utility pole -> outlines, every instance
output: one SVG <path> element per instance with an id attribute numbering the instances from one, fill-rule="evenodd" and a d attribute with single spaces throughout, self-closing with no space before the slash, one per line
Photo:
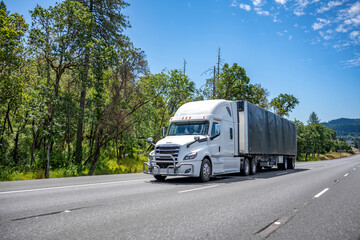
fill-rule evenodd
<path id="1" fill-rule="evenodd" d="M 186 65 L 187 63 L 185 59 L 184 60 L 183 74 L 185 75 L 186 71 Z"/>
<path id="2" fill-rule="evenodd" d="M 213 85 L 213 99 L 215 99 L 216 85 L 216 68 L 214 65 L 214 70 Z"/>
<path id="3" fill-rule="evenodd" d="M 219 47 L 218 51 L 218 55 L 217 68 L 217 80 L 219 80 L 220 70 L 221 55 L 221 51 Z"/>

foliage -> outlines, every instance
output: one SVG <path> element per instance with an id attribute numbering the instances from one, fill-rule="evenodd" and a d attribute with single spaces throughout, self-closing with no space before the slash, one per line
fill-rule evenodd
<path id="1" fill-rule="evenodd" d="M 309 125 L 315 123 L 319 123 L 320 121 L 320 120 L 315 112 L 313 111 L 310 115 L 308 120 L 307 122 Z"/>
<path id="2" fill-rule="evenodd" d="M 305 126 L 304 124 L 298 121 L 294 121 L 297 125 L 297 146 L 298 158 L 305 154 L 304 158 L 306 162 L 311 154 L 314 158 L 316 153 L 318 155 L 323 154 L 330 152 L 335 152 L 340 150 L 347 152 L 351 152 L 351 148 L 345 141 L 341 140 L 336 140 L 336 134 L 335 130 L 327 128 L 318 123 L 313 123 Z"/>
<path id="3" fill-rule="evenodd" d="M 299 104 L 299 100 L 297 98 L 290 94 L 285 94 L 281 93 L 278 97 L 274 98 L 270 103 L 270 106 L 275 109 L 276 114 L 280 115 L 281 116 L 288 116 L 290 112 L 294 109 L 297 104 Z"/>
<path id="4" fill-rule="evenodd" d="M 349 140 L 355 140 L 360 141 L 360 119 L 355 119 L 339 118 L 341 119 L 332 120 L 328 122 L 322 123 L 321 124 L 329 128 L 334 129 L 337 133 L 337 135 Z"/>
<path id="5" fill-rule="evenodd" d="M 204 90 L 203 89 L 203 94 L 206 99 L 215 99 L 238 100 L 245 100 L 250 102 L 254 104 L 260 105 L 261 107 L 268 108 L 268 99 L 267 101 L 268 92 L 266 89 L 262 88 L 260 84 L 250 84 L 250 78 L 246 74 L 245 69 L 239 66 L 236 62 L 230 67 L 228 63 L 225 63 L 222 68 L 218 78 L 214 74 L 214 78 L 207 79 Z"/>

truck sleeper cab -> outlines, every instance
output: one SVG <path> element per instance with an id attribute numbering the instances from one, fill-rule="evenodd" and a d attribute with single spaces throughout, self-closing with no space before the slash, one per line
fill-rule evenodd
<path id="1" fill-rule="evenodd" d="M 296 125 L 289 121 L 273 113 L 245 101 L 209 100 L 186 103 L 181 106 L 171 119 L 167 135 L 155 144 L 155 149 L 149 155 L 148 162 L 143 163 L 143 173 L 152 174 L 157 180 L 163 180 L 168 176 L 189 176 L 196 177 L 205 182 L 210 180 L 211 176 L 241 172 L 245 175 L 256 174 L 257 168 L 277 166 L 283 169 L 295 167 L 296 145 Z"/>

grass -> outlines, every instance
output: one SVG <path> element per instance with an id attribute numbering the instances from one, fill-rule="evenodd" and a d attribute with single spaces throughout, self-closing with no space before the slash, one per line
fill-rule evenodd
<path id="1" fill-rule="evenodd" d="M 120 162 L 116 159 L 112 159 L 106 158 L 99 162 L 98 163 L 94 172 L 94 175 L 120 174 L 127 173 L 138 173 L 142 172 L 142 168 L 143 162 L 147 162 L 147 156 L 138 155 L 133 157 L 127 157 Z M 11 181 L 24 180 L 41 179 L 45 178 L 45 171 L 42 169 L 23 171 L 16 170 L 12 168 L 5 168 L 0 169 L 0 181 Z M 79 176 L 83 176 L 88 175 L 89 168 L 85 168 L 81 170 L 78 170 L 76 165 L 73 165 L 67 168 L 50 169 L 49 176 L 50 174 L 50 178 L 58 178 Z"/>
<path id="2" fill-rule="evenodd" d="M 328 153 L 317 155 L 316 153 L 315 156 L 311 155 L 308 155 L 307 161 L 316 161 L 327 160 L 336 159 L 344 157 L 347 157 L 352 155 L 354 154 L 348 153 L 342 153 L 334 152 L 330 152 Z M 297 158 L 297 161 L 305 161 L 305 155 L 301 155 L 301 156 Z"/>

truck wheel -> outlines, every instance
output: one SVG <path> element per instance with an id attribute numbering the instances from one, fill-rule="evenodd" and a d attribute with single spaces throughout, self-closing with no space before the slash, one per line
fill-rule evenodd
<path id="1" fill-rule="evenodd" d="M 290 169 L 294 169 L 295 167 L 295 158 L 289 158 L 288 161 L 288 168 Z"/>
<path id="2" fill-rule="evenodd" d="M 282 170 L 286 170 L 287 168 L 288 163 L 288 159 L 284 159 L 283 163 L 278 164 L 278 169 Z"/>
<path id="3" fill-rule="evenodd" d="M 154 175 L 154 178 L 159 181 L 164 181 L 165 180 L 167 176 L 159 175 Z"/>
<path id="4" fill-rule="evenodd" d="M 248 159 L 246 158 L 245 157 L 243 165 L 243 169 L 241 171 L 243 176 L 248 176 L 250 172 L 250 164 Z"/>
<path id="5" fill-rule="evenodd" d="M 210 161 L 208 159 L 204 159 L 202 162 L 200 172 L 199 180 L 202 182 L 206 182 L 210 180 L 212 170 Z"/>
<path id="6" fill-rule="evenodd" d="M 255 175 L 257 173 L 257 169 L 256 162 L 253 158 L 251 161 L 250 170 L 250 175 Z"/>

